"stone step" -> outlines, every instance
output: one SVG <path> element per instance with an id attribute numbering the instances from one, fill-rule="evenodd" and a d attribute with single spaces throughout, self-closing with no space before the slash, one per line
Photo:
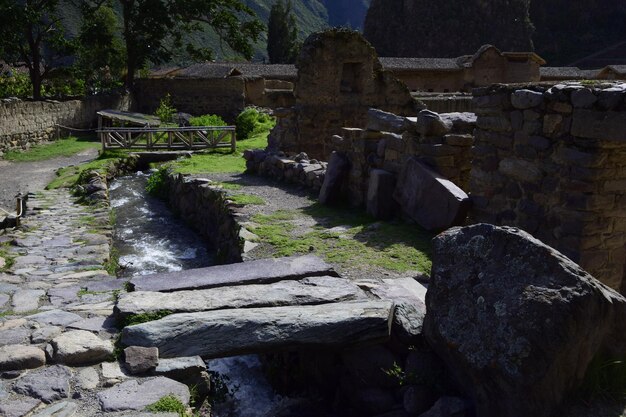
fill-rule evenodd
<path id="1" fill-rule="evenodd" d="M 128 346 L 159 347 L 159 357 L 167 358 L 199 355 L 205 358 L 227 357 L 237 355 L 300 348 L 332 348 L 385 342 L 389 338 L 395 303 L 388 301 L 359 301 L 307 306 L 220 310 L 208 312 L 173 314 L 159 320 L 123 328 L 121 343 Z"/>
<path id="2" fill-rule="evenodd" d="M 348 301 L 367 298 L 365 292 L 352 282 L 345 279 L 327 276 L 305 278 L 299 281 L 282 281 L 270 284 L 256 284 L 241 286 L 232 286 L 190 291 L 180 291 L 168 293 L 139 291 L 121 294 L 116 306 L 116 313 L 122 316 L 133 314 L 153 313 L 158 311 L 167 310 L 177 313 L 206 311 L 233 308 L 247 308 L 270 307 L 297 305 L 310 305 Z"/>
<path id="3" fill-rule="evenodd" d="M 299 279 L 314 276 L 322 276 L 326 275 L 337 276 L 331 265 L 312 255 L 264 259 L 247 262 L 203 268 L 134 277 L 130 282 L 132 288 L 136 291 L 146 291 L 169 292 L 173 291 L 205 289 L 215 287 L 251 284 L 266 284 L 284 280 Z"/>

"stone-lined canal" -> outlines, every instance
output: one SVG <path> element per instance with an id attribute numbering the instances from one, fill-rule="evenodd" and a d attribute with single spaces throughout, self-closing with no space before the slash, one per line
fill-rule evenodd
<path id="1" fill-rule="evenodd" d="M 114 248 L 119 253 L 119 261 L 122 268 L 118 276 L 126 278 L 163 272 L 177 271 L 214 265 L 214 253 L 208 249 L 202 239 L 181 220 L 172 213 L 165 202 L 148 194 L 146 190 L 149 173 L 138 172 L 134 174 L 118 178 L 110 184 L 110 202 L 115 214 Z M 260 361 L 256 355 L 207 360 L 207 367 L 225 383 L 232 395 L 226 397 L 226 401 L 217 404 L 213 411 L 213 417 L 260 417 L 274 415 L 276 409 L 281 407 L 284 401 L 282 397 L 276 395 L 262 373 Z"/>

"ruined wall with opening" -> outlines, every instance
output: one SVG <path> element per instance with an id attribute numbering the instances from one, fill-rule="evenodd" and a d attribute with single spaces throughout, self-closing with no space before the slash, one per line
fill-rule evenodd
<path id="1" fill-rule="evenodd" d="M 383 69 L 373 48 L 358 32 L 342 29 L 334 29 L 311 35 L 304 44 L 297 62 L 298 76 L 294 92 L 295 98 L 295 106 L 276 111 L 277 125 L 270 135 L 270 148 L 287 152 L 306 152 L 313 158 L 327 159 L 333 149 L 326 148 L 324 138 L 340 133 L 343 126 L 364 126 L 367 122 L 367 110 L 373 107 L 403 115 L 414 115 L 424 106 L 412 98 L 407 87 Z"/>
<path id="2" fill-rule="evenodd" d="M 126 110 L 130 107 L 131 102 L 129 96 L 112 95 L 87 97 L 81 100 L 55 101 L 26 101 L 9 99 L 0 101 L 0 157 L 7 151 L 15 149 L 25 149 L 35 144 L 54 139 L 56 134 L 56 124 L 77 128 L 87 128 L 93 126 L 97 119 L 96 112 L 107 108 Z"/>
<path id="3" fill-rule="evenodd" d="M 539 85 L 525 86 L 495 86 L 475 90 L 474 107 L 478 116 L 470 188 L 474 205 L 471 221 L 517 226 L 561 251 L 607 285 L 619 289 L 623 278 L 626 256 L 626 85 L 613 84 L 589 86 L 578 84 L 562 84 L 551 87 Z"/>

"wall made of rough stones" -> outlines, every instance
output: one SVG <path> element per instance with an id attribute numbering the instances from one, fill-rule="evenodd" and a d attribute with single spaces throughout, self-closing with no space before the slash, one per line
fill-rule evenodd
<path id="1" fill-rule="evenodd" d="M 358 32 L 342 29 L 333 29 L 311 35 L 304 44 L 297 62 L 298 75 L 294 90 L 295 106 L 275 110 L 277 125 L 270 134 L 269 143 L 271 149 L 288 153 L 306 152 L 312 158 L 327 160 L 333 149 L 326 149 L 324 139 L 340 132 L 343 126 L 362 126 L 367 123 L 367 110 L 372 107 L 404 115 L 414 115 L 425 106 L 412 98 L 407 87 L 388 72 L 384 71 L 374 49 Z"/>
<path id="2" fill-rule="evenodd" d="M 35 144 L 54 139 L 56 132 L 55 125 L 59 124 L 64 126 L 78 128 L 87 128 L 93 126 L 97 119 L 96 112 L 103 109 L 111 108 L 123 110 L 129 109 L 131 102 L 130 97 L 126 95 L 90 96 L 81 100 L 57 101 L 25 101 L 13 99 L 0 100 L 0 157 L 6 152 L 13 149 L 26 149 Z"/>
<path id="3" fill-rule="evenodd" d="M 556 85 L 503 86 L 499 85 L 474 90 L 474 107 L 477 114 L 477 124 L 470 189 L 474 205 L 472 221 L 520 227 L 562 252 L 609 286 L 624 290 L 623 278 L 626 261 L 626 83 L 588 85 L 568 83 Z"/>
<path id="4" fill-rule="evenodd" d="M 184 220 L 216 249 L 216 263 L 230 263 L 241 262 L 245 242 L 242 237 L 242 229 L 236 218 L 236 207 L 230 203 L 225 192 L 207 179 L 193 178 L 173 174 L 168 177 L 169 195 L 169 203 L 177 213 Z"/>
<path id="5" fill-rule="evenodd" d="M 135 96 L 137 110 L 143 113 L 153 114 L 158 107 L 161 100 L 170 94 L 173 106 L 180 112 L 184 112 L 196 116 L 207 114 L 217 114 L 230 123 L 234 122 L 237 116 L 245 107 L 245 83 L 242 77 L 227 77 L 229 78 L 203 79 L 173 79 L 169 78 L 155 79 L 138 79 L 135 86 Z"/>

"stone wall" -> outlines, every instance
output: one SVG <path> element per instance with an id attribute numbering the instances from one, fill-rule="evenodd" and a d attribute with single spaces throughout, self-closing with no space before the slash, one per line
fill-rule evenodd
<path id="1" fill-rule="evenodd" d="M 173 210 L 209 243 L 216 251 L 216 263 L 230 263 L 241 262 L 245 241 L 243 237 L 242 228 L 236 219 L 236 207 L 228 200 L 227 195 L 223 190 L 215 186 L 208 180 L 188 177 L 173 174 L 168 177 L 169 195 L 169 203 Z"/>
<path id="2" fill-rule="evenodd" d="M 78 128 L 87 128 L 93 126 L 97 119 L 96 112 L 103 109 L 111 108 L 125 110 L 129 109 L 131 101 L 129 96 L 109 95 L 105 96 L 94 96 L 79 100 L 72 100 L 60 102 L 56 101 L 36 101 L 4 100 L 0 101 L 0 157 L 7 151 L 13 149 L 24 149 L 41 142 L 54 139 L 56 133 L 55 124 Z"/>
<path id="3" fill-rule="evenodd" d="M 475 90 L 474 106 L 478 117 L 470 189 L 474 205 L 472 221 L 520 227 L 565 254 L 607 285 L 619 289 L 622 284 L 626 261 L 626 84 L 585 85 L 571 83 L 552 86 L 495 86 Z"/>
<path id="4" fill-rule="evenodd" d="M 224 118 L 227 122 L 232 123 L 240 112 L 245 108 L 245 83 L 242 77 L 228 77 L 226 78 L 184 79 L 158 78 L 137 80 L 135 87 L 136 107 L 139 112 L 153 114 L 159 105 L 160 101 L 168 94 L 170 94 L 173 106 L 180 112 L 184 112 L 196 116 L 206 114 L 216 114 Z"/>
<path id="5" fill-rule="evenodd" d="M 370 110 L 368 122 L 365 128 L 343 128 L 340 136 L 328 137 L 329 146 L 346 155 L 350 163 L 348 186 L 348 193 L 351 204 L 357 206 L 365 205 L 369 184 L 371 169 L 382 169 L 393 174 L 397 179 L 409 157 L 415 157 L 463 189 L 468 189 L 471 165 L 471 149 L 473 142 L 474 116 L 469 113 L 460 113 L 438 114 L 424 109 L 415 117 L 407 118 L 374 110 Z"/>
<path id="6" fill-rule="evenodd" d="M 325 147 L 324 139 L 340 133 L 342 126 L 364 126 L 367 121 L 367 110 L 372 107 L 404 115 L 413 115 L 425 107 L 412 97 L 407 87 L 388 72 L 384 71 L 374 49 L 358 32 L 342 29 L 333 29 L 311 35 L 304 44 L 297 62 L 298 75 L 294 91 L 295 105 L 289 108 L 279 109 L 275 112 L 277 123 L 269 138 L 270 149 L 292 153 L 305 152 L 313 158 L 327 160 L 333 149 Z"/>

